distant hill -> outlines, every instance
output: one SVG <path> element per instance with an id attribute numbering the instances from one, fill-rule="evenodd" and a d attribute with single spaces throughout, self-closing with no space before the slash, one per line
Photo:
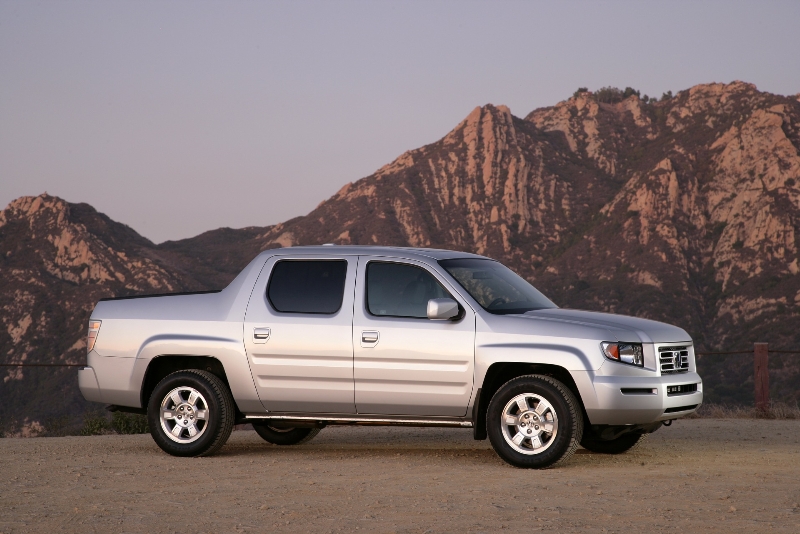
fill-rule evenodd
<path id="1" fill-rule="evenodd" d="M 800 348 L 800 265 L 800 102 L 795 98 L 760 92 L 751 83 L 702 84 L 656 102 L 643 100 L 633 92 L 580 92 L 551 108 L 536 109 L 524 118 L 514 117 L 505 106 L 478 107 L 441 140 L 406 153 L 368 177 L 347 185 L 307 215 L 270 227 L 213 230 L 193 238 L 156 245 L 84 204 L 72 204 L 48 195 L 19 198 L 0 213 L 0 321 L 0 350 L 6 362 L 81 362 L 85 356 L 84 331 L 94 302 L 105 296 L 224 287 L 259 250 L 283 246 L 326 243 L 428 246 L 477 252 L 504 261 L 562 306 L 636 315 L 678 324 L 693 334 L 698 350 L 750 348 L 753 341 L 769 341 L 773 348 Z M 77 392 L 73 370 L 3 368 L 4 380 L 0 387 L 0 419 L 12 431 L 78 415 L 86 406 Z M 700 360 L 708 400 L 739 403 L 752 402 L 752 359 L 710 356 Z M 800 356 L 772 357 L 772 397 L 793 402 L 800 398 Z"/>

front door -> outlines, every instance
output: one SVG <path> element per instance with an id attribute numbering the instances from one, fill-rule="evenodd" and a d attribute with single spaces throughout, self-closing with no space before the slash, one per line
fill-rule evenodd
<path id="1" fill-rule="evenodd" d="M 353 374 L 352 316 L 357 257 L 349 257 L 294 255 L 274 257 L 267 262 L 255 286 L 245 316 L 244 337 L 248 358 L 261 402 L 268 411 L 355 413 Z"/>
<path id="2" fill-rule="evenodd" d="M 355 401 L 358 414 L 446 416 L 465 416 L 473 387 L 475 323 L 474 312 L 457 297 L 446 279 L 423 264 L 412 261 L 360 256 L 353 325 Z M 426 313 L 428 299 L 451 297 L 461 305 L 462 315 L 456 320 L 429 320 Z"/>

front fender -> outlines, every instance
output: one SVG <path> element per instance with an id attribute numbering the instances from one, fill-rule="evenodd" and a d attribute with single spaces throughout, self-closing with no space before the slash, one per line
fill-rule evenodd
<path id="1" fill-rule="evenodd" d="M 597 404 L 596 394 L 592 384 L 596 371 L 604 364 L 599 355 L 599 346 L 596 341 L 585 339 L 573 339 L 569 340 L 557 339 L 525 339 L 521 336 L 512 340 L 501 340 L 499 336 L 479 336 L 476 343 L 475 360 L 476 384 L 483 385 L 488 370 L 493 364 L 500 363 L 538 364 L 559 367 L 568 372 L 575 383 L 584 406 L 593 406 Z"/>
<path id="2" fill-rule="evenodd" d="M 570 371 L 596 371 L 602 366 L 603 362 L 599 352 L 599 343 L 593 340 L 577 339 L 570 340 L 554 339 L 526 339 L 522 336 L 515 336 L 517 339 L 502 339 L 502 336 L 483 336 L 479 335 L 476 340 L 475 365 L 477 382 L 482 383 L 487 370 L 492 364 L 501 362 L 545 364 L 558 366 Z"/>

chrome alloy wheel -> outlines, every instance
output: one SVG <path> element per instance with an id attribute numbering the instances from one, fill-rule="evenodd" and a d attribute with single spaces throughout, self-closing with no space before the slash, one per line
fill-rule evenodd
<path id="1" fill-rule="evenodd" d="M 550 447 L 555 440 L 558 430 L 558 418 L 551 404 L 544 398 L 535 394 L 526 393 L 518 395 L 510 400 L 503 409 L 501 425 L 503 436 L 508 445 L 518 452 L 527 455 L 534 455 L 542 453 Z"/>
<path id="2" fill-rule="evenodd" d="M 160 422 L 165 434 L 172 440 L 180 444 L 188 444 L 194 442 L 202 436 L 208 426 L 208 419 L 209 415 L 208 404 L 202 394 L 192 387 L 180 386 L 169 392 L 162 401 L 160 409 Z"/>

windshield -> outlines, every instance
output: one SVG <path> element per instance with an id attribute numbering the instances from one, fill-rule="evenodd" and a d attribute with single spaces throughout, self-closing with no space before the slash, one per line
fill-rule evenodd
<path id="1" fill-rule="evenodd" d="M 533 310 L 552 308 L 557 308 L 557 306 L 525 280 L 508 268 L 496 261 L 485 259 L 471 259 L 462 259 L 440 260 L 438 263 L 487 311 L 494 314 L 518 314 Z"/>

